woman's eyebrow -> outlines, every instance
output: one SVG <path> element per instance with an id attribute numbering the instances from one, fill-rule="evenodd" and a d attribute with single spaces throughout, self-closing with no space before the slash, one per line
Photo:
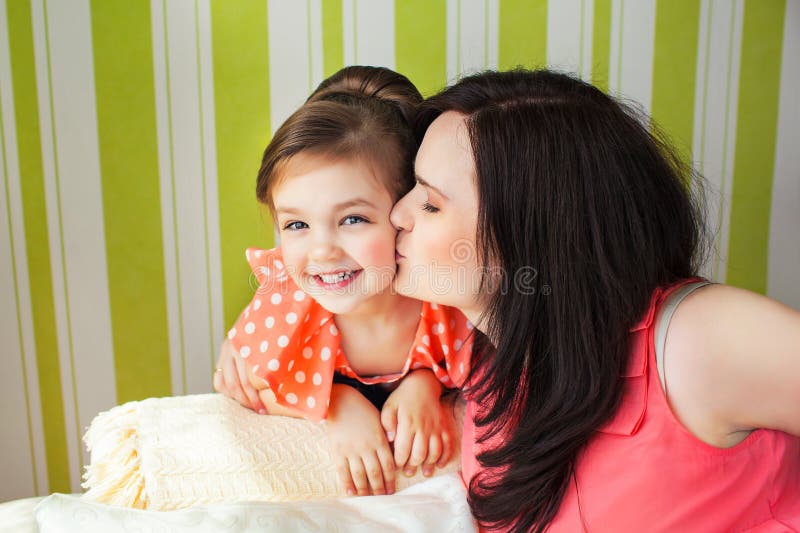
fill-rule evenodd
<path id="1" fill-rule="evenodd" d="M 439 189 L 428 182 L 418 175 L 415 175 L 416 182 L 427 188 L 431 189 L 446 200 L 450 199 Z"/>

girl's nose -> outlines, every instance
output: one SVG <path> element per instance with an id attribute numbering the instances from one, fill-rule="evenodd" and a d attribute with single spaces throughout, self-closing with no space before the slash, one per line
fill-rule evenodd
<path id="1" fill-rule="evenodd" d="M 408 203 L 409 193 L 399 200 L 394 206 L 390 214 L 390 221 L 398 231 L 409 231 L 412 229 L 413 225 L 408 209 L 405 205 Z"/>

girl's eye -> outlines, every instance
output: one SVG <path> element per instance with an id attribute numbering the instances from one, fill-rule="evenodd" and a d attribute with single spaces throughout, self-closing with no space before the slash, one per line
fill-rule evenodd
<path id="1" fill-rule="evenodd" d="M 428 202 L 426 200 L 421 206 L 421 208 L 425 211 L 430 213 L 434 213 L 439 212 L 439 209 Z"/>
<path id="2" fill-rule="evenodd" d="M 360 216 L 355 215 L 351 215 L 344 218 L 342 222 L 343 225 L 350 225 L 357 224 L 361 222 L 366 222 L 368 221 L 364 218 Z"/>
<path id="3" fill-rule="evenodd" d="M 298 221 L 294 221 L 296 222 L 291 222 L 284 227 L 284 230 L 298 230 L 303 229 L 308 227 L 304 222 Z"/>

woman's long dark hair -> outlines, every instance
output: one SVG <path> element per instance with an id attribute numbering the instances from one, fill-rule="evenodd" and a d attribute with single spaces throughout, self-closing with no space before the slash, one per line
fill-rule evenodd
<path id="1" fill-rule="evenodd" d="M 621 375 L 629 356 L 629 330 L 642 318 L 655 288 L 696 275 L 704 240 L 700 210 L 687 183 L 692 174 L 636 111 L 576 78 L 554 72 L 517 70 L 508 72 L 488 72 L 468 77 L 423 103 L 418 116 L 418 138 L 439 114 L 451 110 L 465 114 L 476 168 L 479 203 L 477 243 L 484 265 L 500 266 L 502 281 L 484 314 L 485 336 L 478 335 L 468 394 L 481 407 L 475 420 L 483 441 L 500 432 L 500 445 L 477 456 L 484 469 L 470 482 L 469 499 L 474 516 L 485 525 L 523 531 L 543 531 L 556 514 L 575 468 L 577 453 L 618 408 L 622 391 Z M 536 274 L 536 287 L 530 286 L 530 272 Z"/>

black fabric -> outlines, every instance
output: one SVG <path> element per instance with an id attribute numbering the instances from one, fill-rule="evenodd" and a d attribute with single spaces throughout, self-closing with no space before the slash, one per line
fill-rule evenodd
<path id="1" fill-rule="evenodd" d="M 333 383 L 344 384 L 350 386 L 358 391 L 365 397 L 380 411 L 392 391 L 388 389 L 382 383 L 368 385 L 363 383 L 356 379 L 345 376 L 337 372 L 334 373 Z"/>

